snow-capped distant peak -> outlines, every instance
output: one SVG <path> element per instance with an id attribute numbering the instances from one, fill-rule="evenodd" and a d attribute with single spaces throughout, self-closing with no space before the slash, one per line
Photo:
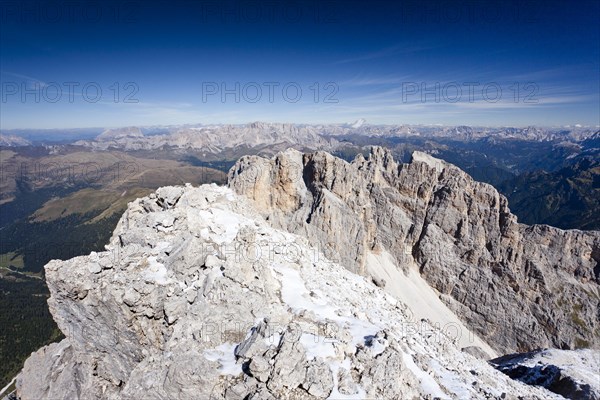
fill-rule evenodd
<path id="1" fill-rule="evenodd" d="M 351 125 L 354 129 L 360 128 L 362 126 L 366 123 L 366 120 L 362 118 L 360 118 Z"/>

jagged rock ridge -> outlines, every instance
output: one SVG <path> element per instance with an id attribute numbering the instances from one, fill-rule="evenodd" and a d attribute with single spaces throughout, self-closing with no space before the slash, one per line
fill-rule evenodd
<path id="1" fill-rule="evenodd" d="M 539 347 L 571 348 L 600 346 L 600 232 L 565 231 L 547 226 L 530 226 L 519 224 L 508 208 L 507 200 L 490 185 L 477 182 L 457 167 L 416 151 L 410 164 L 397 164 L 387 150 L 375 146 L 367 160 L 360 154 L 351 164 L 322 151 L 305 155 L 291 149 L 269 160 L 255 156 L 242 157 L 229 173 L 229 187 L 250 198 L 275 227 L 305 236 L 314 245 L 319 245 L 327 256 L 360 275 L 371 275 L 368 259 L 372 253 L 389 253 L 397 266 L 407 272 L 415 268 L 428 283 L 439 292 L 439 297 L 473 330 L 500 353 L 528 351 Z"/>
<path id="2" fill-rule="evenodd" d="M 410 398 L 554 398 L 553 393 L 512 380 L 486 363 L 460 350 L 448 336 L 438 331 L 426 321 L 412 321 L 407 307 L 368 281 L 326 258 L 304 238 L 271 227 L 247 200 L 228 189 L 205 185 L 199 188 L 168 187 L 130 204 L 105 251 L 64 261 L 51 261 L 45 268 L 50 293 L 49 308 L 66 338 L 31 355 L 17 381 L 18 394 L 22 400 L 47 398 L 94 399 L 260 399 L 375 398 L 389 399 Z"/>

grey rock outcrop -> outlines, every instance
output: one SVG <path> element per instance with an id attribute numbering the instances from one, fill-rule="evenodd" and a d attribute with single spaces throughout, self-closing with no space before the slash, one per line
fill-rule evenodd
<path id="1" fill-rule="evenodd" d="M 415 398 L 490 398 L 524 396 L 531 399 L 554 398 L 553 393 L 515 381 L 484 362 L 461 351 L 450 337 L 437 333 L 427 321 L 421 321 L 423 330 L 413 328 L 407 307 L 366 279 L 327 259 L 304 238 L 271 227 L 247 200 L 226 188 L 205 185 L 199 188 L 160 188 L 156 193 L 130 203 L 105 251 L 64 261 L 51 261 L 46 267 L 51 312 L 66 338 L 31 355 L 17 379 L 17 392 L 22 400 L 49 398 L 88 399 L 314 399 L 351 397 L 384 399 Z"/>
<path id="2" fill-rule="evenodd" d="M 528 351 L 540 347 L 568 348 L 600 347 L 600 232 L 566 231 L 547 226 L 519 224 L 508 208 L 507 200 L 490 185 L 477 182 L 457 167 L 423 153 L 415 152 L 411 164 L 397 164 L 387 150 L 375 146 L 367 160 L 360 154 L 351 164 L 324 152 L 305 154 L 290 149 L 270 159 L 253 156 L 242 157 L 229 171 L 229 187 L 251 199 L 273 226 L 301 235 L 331 258 L 357 274 L 370 275 L 367 262 L 369 253 L 383 250 L 392 255 L 397 266 L 405 271 L 415 267 L 427 282 L 439 292 L 439 297 L 469 327 L 500 353 Z"/>
<path id="3" fill-rule="evenodd" d="M 528 353 L 507 355 L 490 361 L 495 367 L 514 379 L 533 385 L 541 386 L 568 399 L 581 400 L 595 400 L 600 399 L 600 353 L 589 350 L 568 351 L 552 349 L 547 349 Z"/>

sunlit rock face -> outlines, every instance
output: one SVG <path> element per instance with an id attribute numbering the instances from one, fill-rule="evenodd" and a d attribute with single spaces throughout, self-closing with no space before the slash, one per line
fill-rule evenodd
<path id="1" fill-rule="evenodd" d="M 552 398 L 550 392 L 517 382 L 459 348 L 452 337 L 425 321 L 414 321 L 410 308 L 366 279 L 328 259 L 304 238 L 272 227 L 256 210 L 250 201 L 225 187 L 163 187 L 154 194 L 130 203 L 105 252 L 47 264 L 46 275 L 51 293 L 50 310 L 66 338 L 31 355 L 17 380 L 20 399 L 60 398 L 79 399 L 202 399 L 447 398 L 495 398 L 520 394 L 533 398 Z"/>
<path id="2" fill-rule="evenodd" d="M 391 254 L 396 265 L 405 272 L 415 269 L 438 292 L 441 299 L 467 326 L 500 353 L 527 351 L 545 347 L 568 349 L 600 346 L 600 232 L 557 229 L 542 225 L 527 226 L 519 223 L 509 209 L 507 200 L 490 185 L 475 181 L 459 168 L 422 152 L 415 152 L 409 164 L 397 164 L 386 149 L 374 147 L 367 160 L 360 154 L 351 164 L 324 152 L 303 154 L 291 149 L 270 159 L 254 156 L 242 157 L 229 173 L 229 187 L 251 199 L 273 226 L 304 236 L 312 245 L 319 245 L 328 257 L 339 261 L 352 272 L 367 276 L 371 274 L 367 260 L 370 253 L 383 250 Z"/>

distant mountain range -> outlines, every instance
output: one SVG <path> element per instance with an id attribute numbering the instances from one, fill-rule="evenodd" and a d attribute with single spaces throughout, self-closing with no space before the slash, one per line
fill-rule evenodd
<path id="1" fill-rule="evenodd" d="M 345 124 L 314 125 L 258 122 L 242 125 L 216 125 L 193 127 L 188 126 L 168 128 L 164 134 L 144 135 L 142 128 L 132 127 L 106 130 L 93 140 L 77 141 L 79 145 L 105 149 L 111 147 L 126 149 L 154 149 L 166 146 L 170 147 L 204 149 L 209 152 L 219 152 L 224 149 L 240 147 L 256 148 L 261 146 L 285 143 L 315 149 L 325 146 L 336 148 L 345 136 L 357 135 L 380 138 L 409 138 L 413 137 L 432 138 L 443 138 L 464 141 L 472 141 L 482 139 L 541 141 L 555 141 L 580 142 L 598 135 L 598 128 L 541 128 L 537 127 L 515 128 L 486 128 L 463 126 L 445 127 L 395 125 L 369 125 L 361 118 L 351 125 Z"/>
<path id="2" fill-rule="evenodd" d="M 108 129 L 93 128 L 67 131 L 47 130 L 47 138 L 59 140 L 59 143 L 39 139 L 45 135 L 35 130 L 35 140 L 23 140 L 24 131 L 6 131 L 0 138 L 0 147 L 15 149 L 43 145 L 36 152 L 55 154 L 77 151 L 121 151 L 145 158 L 180 160 L 194 165 L 221 169 L 225 173 L 237 159 L 245 155 L 271 156 L 289 148 L 305 151 L 324 150 L 348 160 L 352 159 L 359 153 L 367 154 L 373 144 L 389 148 L 397 159 L 408 160 L 413 151 L 423 151 L 457 165 L 476 179 L 493 185 L 509 198 L 512 211 L 527 223 L 545 223 L 567 228 L 598 229 L 598 222 L 588 217 L 600 200 L 597 185 L 598 170 L 595 163 L 600 157 L 600 132 L 597 127 L 498 127 L 401 125 L 371 125 L 361 118 L 352 123 L 342 124 L 297 124 L 256 122 L 238 125 L 207 125 L 197 124 L 161 126 L 127 127 Z M 587 177 L 579 181 L 569 181 L 567 169 Z M 550 187 L 559 191 L 548 194 Z"/>
<path id="3" fill-rule="evenodd" d="M 498 189 L 507 194 L 511 208 L 517 210 L 521 221 L 530 224 L 542 221 L 547 224 L 561 228 L 576 226 L 581 229 L 600 230 L 600 159 L 584 158 L 555 172 L 534 171 L 526 173 L 504 182 Z"/>
<path id="4" fill-rule="evenodd" d="M 15 135 L 6 135 L 0 134 L 0 147 L 10 147 L 23 146 L 27 146 L 31 144 L 31 142 L 19 136 Z"/>
<path id="5" fill-rule="evenodd" d="M 173 146 L 202 146 L 204 141 L 210 141 L 212 135 L 225 134 L 222 146 L 235 145 L 246 139 L 249 146 L 260 144 L 272 144 L 283 141 L 311 146 L 316 137 L 335 137 L 358 134 L 370 137 L 410 137 L 449 138 L 459 140 L 475 140 L 485 138 L 512 139 L 534 141 L 583 141 L 599 133 L 598 127 L 502 127 L 415 125 L 369 125 L 365 119 L 360 118 L 351 124 L 305 124 L 254 122 L 240 125 L 222 124 L 196 124 L 110 128 L 53 129 L 43 130 L 37 129 L 3 130 L 0 135 L 24 138 L 32 142 L 69 141 L 73 142 L 81 140 L 80 144 L 89 145 L 95 142 L 105 143 L 115 141 L 112 145 L 128 147 L 137 139 L 151 136 L 155 138 L 145 145 L 146 149 L 164 145 Z M 241 133 L 242 137 L 228 137 L 234 133 Z M 258 139 L 251 135 L 262 134 Z"/>

